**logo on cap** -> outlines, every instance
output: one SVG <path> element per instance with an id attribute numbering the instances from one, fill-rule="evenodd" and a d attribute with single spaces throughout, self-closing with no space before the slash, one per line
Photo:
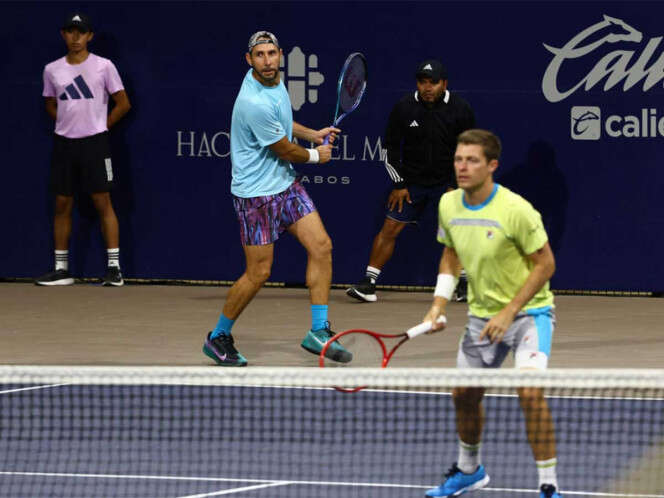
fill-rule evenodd
<path id="1" fill-rule="evenodd" d="M 432 66 L 430 64 L 426 64 L 422 69 L 423 70 L 433 70 Z"/>
<path id="2" fill-rule="evenodd" d="M 76 15 L 70 20 L 75 21 L 82 22 L 82 21 L 79 15 Z"/>

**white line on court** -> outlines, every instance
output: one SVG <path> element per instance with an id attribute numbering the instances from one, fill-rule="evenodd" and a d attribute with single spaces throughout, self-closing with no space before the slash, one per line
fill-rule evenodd
<path id="1" fill-rule="evenodd" d="M 85 474 L 65 473 L 23 472 L 0 471 L 0 475 L 37 476 L 50 477 L 70 477 L 128 479 L 178 480 L 189 481 L 214 482 L 245 482 L 261 484 L 265 487 L 270 487 L 278 485 L 310 485 L 325 486 L 356 487 L 393 488 L 418 489 L 428 489 L 435 485 L 428 486 L 405 484 L 347 482 L 325 481 L 299 481 L 295 480 L 285 481 L 261 479 L 241 478 L 206 477 L 162 476 L 138 475 Z M 580 491 L 573 491 L 565 489 L 564 494 L 569 495 L 590 496 L 620 498 L 664 498 L 664 494 L 633 494 L 607 493 Z M 502 488 L 484 488 L 480 491 L 490 492 L 535 493 L 538 490 L 530 489 Z M 241 488 L 233 490 L 226 490 L 217 493 L 226 493 L 230 491 L 238 492 Z M 220 494 L 212 495 L 194 495 L 195 496 L 220 496 Z M 188 496 L 180 498 L 193 498 Z"/>
<path id="2" fill-rule="evenodd" d="M 240 482 L 263 483 L 270 483 L 277 482 L 277 480 L 257 479 L 246 478 L 248 479 L 215 477 L 206 477 L 170 476 L 133 475 L 114 474 L 66 473 L 30 472 L 6 471 L 0 471 L 0 475 L 34 476 L 41 477 L 59 477 L 82 478 L 128 479 L 165 480 L 174 480 L 210 482 Z"/>
<path id="3" fill-rule="evenodd" d="M 201 498 L 233 494 L 248 491 L 271 487 L 281 486 L 291 484 L 291 482 L 287 481 L 281 482 L 275 482 L 266 484 L 256 485 L 239 488 L 228 489 L 215 492 L 192 495 L 184 496 L 178 498 Z"/>
<path id="4" fill-rule="evenodd" d="M 62 383 L 58 384 L 55 384 L 36 386 L 21 388 L 0 391 L 0 394 L 5 394 L 17 392 L 22 391 L 35 390 L 40 389 L 44 389 L 69 385 L 69 383 Z"/>

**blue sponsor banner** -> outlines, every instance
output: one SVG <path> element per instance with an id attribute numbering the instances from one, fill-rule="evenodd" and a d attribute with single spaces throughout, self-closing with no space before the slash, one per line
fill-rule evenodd
<path id="1" fill-rule="evenodd" d="M 229 136 L 231 109 L 247 67 L 244 58 L 248 37 L 259 28 L 274 31 L 285 49 L 281 70 L 292 101 L 295 121 L 315 128 L 328 125 L 333 118 L 338 71 L 349 53 L 362 50 L 369 62 L 369 85 L 362 105 L 342 123 L 343 133 L 331 164 L 297 166 L 334 242 L 334 283 L 350 283 L 362 277 L 372 241 L 384 218 L 384 206 L 391 184 L 383 165 L 382 137 L 389 112 L 400 96 L 415 90 L 414 69 L 419 61 L 436 56 L 449 68 L 449 88 L 469 101 L 476 114 L 478 126 L 496 131 L 505 146 L 496 180 L 526 197 L 542 213 L 559 266 L 551 286 L 557 289 L 662 291 L 664 269 L 659 263 L 664 230 L 664 212 L 659 201 L 664 184 L 664 109 L 662 99 L 664 76 L 663 5 L 652 2 L 528 2 L 336 2 L 332 13 L 329 4 L 290 2 L 93 2 L 87 8 L 97 30 L 89 50 L 114 61 L 134 107 L 111 133 L 116 188 L 112 195 L 121 226 L 121 260 L 127 277 L 150 278 L 234 280 L 244 271 L 244 260 L 230 194 Z M 0 82 L 5 100 L 5 119 L 0 120 L 4 150 L 2 213 L 3 242 L 0 246 L 0 277 L 31 277 L 52 268 L 52 196 L 47 189 L 53 124 L 45 114 L 41 95 L 43 65 L 64 55 L 66 49 L 58 31 L 61 18 L 81 5 L 64 2 L 32 3 L 0 3 L 2 18 L 11 20 L 0 35 L 5 51 Z M 433 285 L 442 248 L 435 242 L 436 213 L 433 205 L 417 228 L 409 226 L 399 238 L 394 256 L 380 278 L 384 284 Z M 71 265 L 75 275 L 92 276 L 104 273 L 105 252 L 93 206 L 83 197 L 77 203 L 71 246 Z M 287 234 L 277 244 L 271 281 L 304 282 L 306 252 Z M 79 83 L 83 97 L 90 91 Z"/>

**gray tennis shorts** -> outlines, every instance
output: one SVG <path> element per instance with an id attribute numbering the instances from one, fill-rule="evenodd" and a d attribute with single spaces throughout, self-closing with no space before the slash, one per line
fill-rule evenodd
<path id="1" fill-rule="evenodd" d="M 489 319 L 469 315 L 469 320 L 464 333 L 461 337 L 457 359 L 457 367 L 462 368 L 497 368 L 501 366 L 510 350 L 514 353 L 515 363 L 515 368 L 524 368 L 541 370 L 546 369 L 551 351 L 551 346 L 555 322 L 555 315 L 552 307 L 545 307 L 519 313 L 499 343 L 491 343 L 488 338 L 480 341 L 479 336 Z"/>

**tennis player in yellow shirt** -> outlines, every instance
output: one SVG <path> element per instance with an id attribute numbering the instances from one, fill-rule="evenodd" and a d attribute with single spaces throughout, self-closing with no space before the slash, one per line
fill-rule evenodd
<path id="1" fill-rule="evenodd" d="M 501 146 L 499 138 L 487 130 L 471 129 L 459 134 L 454 160 L 455 173 L 459 188 L 442 196 L 439 205 L 438 241 L 445 245 L 439 268 L 439 272 L 433 303 L 424 320 L 436 323 L 439 316 L 446 314 L 446 306 L 456 286 L 458 268 L 465 267 L 468 279 L 469 320 L 460 344 L 457 360 L 458 368 L 498 368 L 511 349 L 514 353 L 516 369 L 545 369 L 548 363 L 555 320 L 552 294 L 548 283 L 555 270 L 555 262 L 540 215 L 528 201 L 493 181 L 493 173 L 497 169 Z M 446 475 L 447 479 L 441 485 L 426 492 L 427 497 L 455 496 L 486 486 L 490 478 L 481 464 L 480 449 L 484 416 L 482 388 L 456 388 L 453 393 L 459 439 L 459 458 Z M 559 498 L 556 470 L 556 448 L 552 417 L 541 388 L 519 388 L 518 393 L 526 422 L 526 431 L 539 471 L 540 498 Z M 433 329 L 442 329 L 444 325 L 438 324 Z"/>

